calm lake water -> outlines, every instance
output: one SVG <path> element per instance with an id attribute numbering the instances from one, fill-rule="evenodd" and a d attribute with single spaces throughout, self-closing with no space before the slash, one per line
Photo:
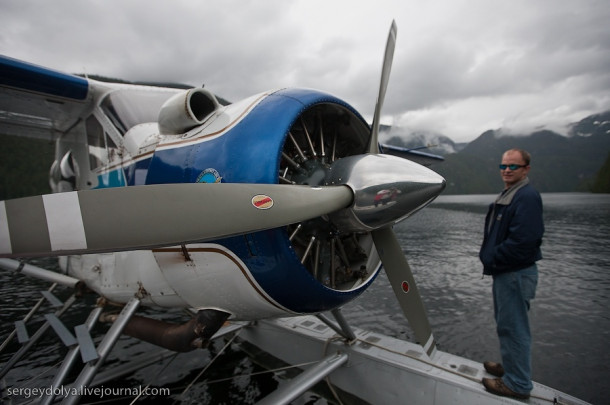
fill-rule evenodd
<path id="1" fill-rule="evenodd" d="M 610 358 L 607 345 L 610 340 L 610 195 L 570 194 L 543 194 L 546 231 L 543 244 L 543 260 L 539 262 L 540 276 L 536 299 L 532 302 L 531 317 L 533 336 L 533 377 L 537 381 L 596 404 L 610 404 Z M 478 252 L 487 205 L 494 200 L 495 195 L 469 195 L 465 196 L 441 196 L 433 204 L 397 226 L 395 230 L 413 269 L 440 350 L 479 361 L 499 359 L 498 341 L 495 332 L 491 294 L 491 277 L 482 278 Z M 247 376 L 263 370 L 233 344 L 182 399 L 184 403 L 253 403 L 275 388 L 281 379 L 273 375 Z M 396 302 L 383 271 L 374 284 L 360 297 L 346 306 L 342 312 L 353 325 L 403 339 L 411 339 L 411 331 Z M 175 400 L 223 345 L 219 341 L 210 351 L 199 351 L 179 357 L 168 365 L 156 365 L 142 370 L 116 385 L 131 387 L 151 383 L 155 386 L 172 388 L 172 395 L 159 403 Z M 0 337 L 4 338 L 11 330 L 13 321 L 24 315 L 41 290 L 49 287 L 43 283 L 0 271 Z M 51 381 L 50 371 L 62 360 L 65 350 L 52 336 L 5 378 L 8 386 L 28 386 L 33 378 Z M 123 337 L 109 363 L 118 363 L 129 357 L 148 352 L 151 346 Z M 77 303 L 73 324 L 82 323 L 94 301 L 92 297 Z M 245 376 L 227 381 L 213 382 L 235 374 Z M 5 363 L 10 356 L 3 352 L 0 362 Z M 63 299 L 70 293 L 66 291 L 56 293 Z M 313 398 L 311 403 L 322 404 L 327 402 Z M 175 318 L 177 313 L 167 313 L 167 319 Z M 9 349 L 16 350 L 18 345 L 12 344 Z"/>
<path id="2" fill-rule="evenodd" d="M 608 350 L 610 336 L 610 195 L 569 193 L 565 194 L 543 194 L 545 233 L 542 249 L 544 258 L 539 263 L 539 281 L 536 298 L 532 303 L 530 319 L 533 336 L 533 380 L 596 404 L 610 404 L 610 356 Z M 462 196 L 441 196 L 433 204 L 397 226 L 395 230 L 409 260 L 422 295 L 435 336 L 441 350 L 479 361 L 500 360 L 494 320 L 490 277 L 482 278 L 482 268 L 478 258 L 485 214 L 489 203 L 495 199 L 495 195 L 466 195 Z M 362 327 L 398 337 L 412 334 L 391 294 L 387 280 L 383 274 L 345 313 Z"/>

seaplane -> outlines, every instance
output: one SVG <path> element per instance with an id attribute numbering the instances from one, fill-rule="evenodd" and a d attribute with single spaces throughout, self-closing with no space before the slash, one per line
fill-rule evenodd
<path id="1" fill-rule="evenodd" d="M 55 160 L 48 172 L 53 193 L 0 201 L 0 267 L 73 289 L 73 297 L 57 304 L 58 310 L 44 315 L 46 322 L 32 335 L 26 319 L 16 321 L 14 331 L 7 339 L 17 339 L 22 346 L 0 369 L 2 380 L 50 327 L 69 349 L 54 378 L 52 387 L 91 387 L 120 335 L 128 335 L 176 353 L 204 350 L 211 341 L 239 332 L 238 338 L 288 364 L 304 364 L 302 372 L 260 401 L 266 404 L 288 404 L 325 379 L 337 395 L 329 401 L 339 403 L 343 394 L 362 403 L 459 404 L 519 403 L 487 393 L 480 381 L 486 374 L 481 364 L 438 350 L 414 277 L 392 227 L 425 207 L 443 191 L 446 181 L 426 165 L 442 157 L 378 143 L 381 113 L 389 80 L 397 33 L 394 21 L 388 34 L 372 125 L 346 101 L 316 89 L 278 88 L 231 103 L 223 103 L 206 88 L 182 89 L 101 81 L 57 71 L 4 56 L 0 57 L 0 133 L 55 141 Z M 406 342 L 349 326 L 340 308 L 363 294 L 383 268 L 418 343 Z M 83 290 L 101 297 L 84 323 L 69 330 L 60 318 Z M 537 383 L 527 404 L 582 404 L 579 400 Z M 193 315 L 187 323 L 173 323 L 135 314 L 143 306 L 162 312 L 180 307 Z M 39 400 L 43 403 L 79 403 L 83 390 L 52 391 Z M 57 257 L 61 271 L 51 271 L 26 262 L 33 257 Z M 96 347 L 89 332 L 101 318 L 112 324 Z M 59 300 L 49 288 L 32 311 Z M 80 365 L 77 379 L 66 381 L 69 371 Z M 112 314 L 102 312 L 108 304 L 121 309 Z"/>

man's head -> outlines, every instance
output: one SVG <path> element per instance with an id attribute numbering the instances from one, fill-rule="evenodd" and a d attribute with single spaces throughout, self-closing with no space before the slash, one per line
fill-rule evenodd
<path id="1" fill-rule="evenodd" d="M 530 154 L 524 150 L 518 149 L 510 149 L 503 154 L 500 169 L 501 176 L 506 188 L 508 188 L 527 177 L 530 170 Z"/>

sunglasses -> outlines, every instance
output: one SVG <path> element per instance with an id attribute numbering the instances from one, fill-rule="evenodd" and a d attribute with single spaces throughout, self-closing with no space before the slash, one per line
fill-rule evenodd
<path id="1" fill-rule="evenodd" d="M 499 164 L 500 171 L 501 170 L 505 170 L 508 168 L 513 171 L 527 166 L 527 165 L 509 164 L 510 165 L 504 164 Z"/>

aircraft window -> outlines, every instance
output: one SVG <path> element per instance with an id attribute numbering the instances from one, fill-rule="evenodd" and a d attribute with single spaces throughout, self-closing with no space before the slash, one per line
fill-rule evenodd
<path id="1" fill-rule="evenodd" d="M 90 168 L 94 170 L 120 157 L 119 148 L 104 130 L 102 126 L 94 116 L 90 116 L 86 122 L 86 128 L 89 152 Z"/>
<path id="2" fill-rule="evenodd" d="M 104 139 L 104 131 L 102 126 L 93 115 L 86 120 L 86 129 L 89 152 L 90 168 L 93 170 L 107 163 L 107 154 Z"/>
<path id="3" fill-rule="evenodd" d="M 119 149 L 118 147 L 112 139 L 106 132 L 105 134 L 105 138 L 109 161 L 112 162 L 115 158 L 119 156 Z"/>
<path id="4" fill-rule="evenodd" d="M 125 90 L 121 90 L 110 93 L 102 102 L 101 107 L 104 112 L 120 132 L 123 135 L 134 126 L 142 123 L 157 122 L 160 109 L 167 99 L 180 90 L 169 90 L 158 88 L 160 89 Z"/>

